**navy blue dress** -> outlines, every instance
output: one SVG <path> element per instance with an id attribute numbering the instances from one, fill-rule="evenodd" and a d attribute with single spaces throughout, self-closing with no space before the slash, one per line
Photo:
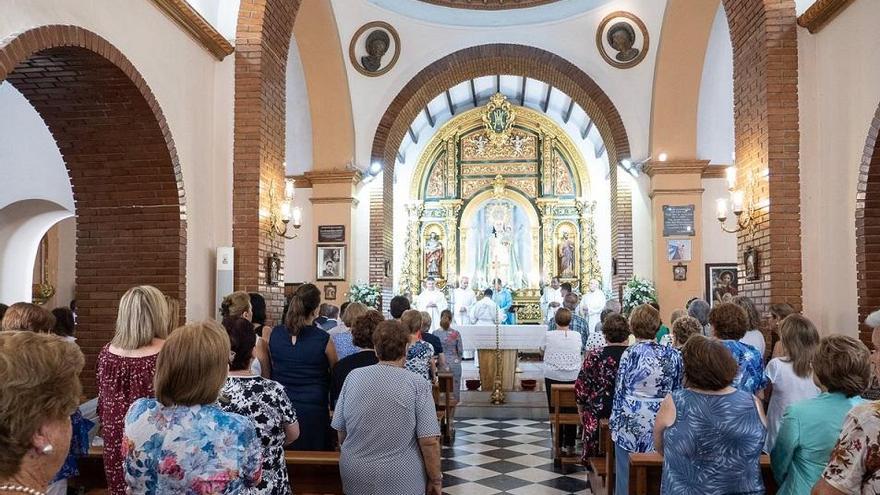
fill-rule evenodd
<path id="1" fill-rule="evenodd" d="M 269 341 L 269 348 L 272 365 L 271 378 L 283 385 L 288 396 L 296 411 L 300 427 L 300 436 L 289 448 L 293 450 L 322 451 L 333 450 L 330 440 L 329 391 L 330 383 L 330 371 L 329 362 L 325 352 L 330 335 L 316 326 L 307 326 L 301 329 L 294 346 L 286 325 L 279 325 L 273 329 Z"/>

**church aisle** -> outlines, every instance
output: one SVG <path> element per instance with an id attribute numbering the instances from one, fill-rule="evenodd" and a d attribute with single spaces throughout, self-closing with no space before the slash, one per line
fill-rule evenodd
<path id="1" fill-rule="evenodd" d="M 552 459 L 550 429 L 548 422 L 522 419 L 503 420 L 485 419 L 464 419 L 456 421 L 456 440 L 451 447 L 443 446 L 441 454 L 442 458 L 441 465 L 444 475 L 444 495 L 489 495 L 494 494 L 545 495 L 591 494 L 584 467 L 567 465 L 565 473 L 559 468 L 554 467 Z"/>

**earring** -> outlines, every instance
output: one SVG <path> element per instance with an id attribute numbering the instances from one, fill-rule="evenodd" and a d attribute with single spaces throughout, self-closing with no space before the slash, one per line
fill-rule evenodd
<path id="1" fill-rule="evenodd" d="M 43 447 L 42 446 L 41 452 L 45 455 L 47 455 L 53 452 L 55 448 L 50 444 L 48 444 Z"/>

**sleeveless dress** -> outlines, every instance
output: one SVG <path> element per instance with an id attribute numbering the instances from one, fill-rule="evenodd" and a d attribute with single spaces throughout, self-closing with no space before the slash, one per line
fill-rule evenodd
<path id="1" fill-rule="evenodd" d="M 664 459 L 661 490 L 662 494 L 688 495 L 731 494 L 764 494 L 764 488 L 759 461 L 766 434 L 766 429 L 760 419 L 752 394 L 739 390 L 723 395 L 711 395 L 683 389 L 670 394 L 677 410 L 675 422 L 663 432 Z"/>
<path id="2" fill-rule="evenodd" d="M 325 352 L 330 336 L 327 332 L 313 325 L 303 327 L 298 335 L 294 346 L 286 325 L 279 325 L 272 330 L 269 340 L 269 351 L 272 364 L 272 379 L 282 384 L 297 414 L 297 418 L 300 424 L 300 436 L 289 448 L 293 450 L 324 451 L 333 450 L 330 440 L 329 392 L 330 384 L 330 366 Z"/>

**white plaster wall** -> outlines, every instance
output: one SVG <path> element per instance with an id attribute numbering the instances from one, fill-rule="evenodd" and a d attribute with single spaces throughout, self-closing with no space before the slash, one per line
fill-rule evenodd
<path id="1" fill-rule="evenodd" d="M 298 175 L 313 169 L 313 148 L 311 118 L 308 94 L 303 66 L 296 40 L 292 38 L 290 44 L 288 62 L 286 72 L 286 159 L 288 175 Z"/>
<path id="2" fill-rule="evenodd" d="M 654 266 L 653 261 L 654 249 L 652 202 L 648 195 L 650 188 L 650 179 L 645 174 L 641 174 L 636 179 L 618 167 L 618 180 L 629 182 L 632 194 L 633 264 L 633 274 L 638 277 L 653 281 L 653 272 Z"/>
<path id="3" fill-rule="evenodd" d="M 352 282 L 357 283 L 369 283 L 369 268 L 370 216 L 370 199 L 371 191 L 376 187 L 381 187 L 382 179 L 381 174 L 367 184 L 360 187 L 354 196 L 358 203 L 356 209 L 353 220 L 350 249 L 352 249 L 353 275 Z"/>
<path id="4" fill-rule="evenodd" d="M 720 224 L 715 217 L 717 199 L 729 197 L 726 179 L 704 179 L 702 183 L 704 191 L 702 195 L 702 209 L 703 213 L 701 221 L 702 229 L 702 255 L 704 263 L 737 263 L 737 252 L 736 235 L 724 232 Z M 732 226 L 734 221 L 730 218 L 727 225 Z M 699 276 L 704 276 L 704 273 Z"/>
<path id="5" fill-rule="evenodd" d="M 297 238 L 285 241 L 285 255 L 284 278 L 286 283 L 313 281 L 315 278 L 316 266 L 315 239 L 313 229 L 315 222 L 311 205 L 312 188 L 296 188 L 293 205 L 303 209 L 302 227 L 296 231 Z"/>
<path id="6" fill-rule="evenodd" d="M 401 37 L 400 59 L 392 70 L 381 77 L 366 77 L 357 72 L 346 57 L 346 67 L 349 83 L 356 134 L 356 162 L 363 167 L 369 163 L 371 148 L 377 125 L 387 107 L 403 86 L 423 68 L 439 58 L 469 46 L 496 43 L 512 43 L 533 46 L 556 53 L 584 70 L 608 95 L 620 113 L 627 131 L 633 156 L 639 158 L 647 157 L 652 87 L 658 37 L 666 4 L 665 0 L 619 0 L 559 21 L 521 26 L 493 27 L 473 27 L 445 26 L 407 17 L 379 7 L 366 0 L 332 0 L 344 55 L 348 53 L 348 45 L 354 32 L 367 21 L 380 19 L 393 25 Z M 644 61 L 635 68 L 624 70 L 615 69 L 603 61 L 595 45 L 595 31 L 604 16 L 616 10 L 626 10 L 636 14 L 644 21 L 651 35 L 652 44 Z"/>
<path id="7" fill-rule="evenodd" d="M 92 0 L 85 2 L 72 2 L 68 0 L 6 0 L 0 3 L 0 39 L 36 26 L 52 24 L 77 25 L 101 35 L 128 57 L 143 76 L 155 95 L 166 117 L 183 171 L 188 225 L 187 262 L 187 314 L 191 320 L 213 315 L 214 247 L 231 244 L 231 214 L 227 214 L 231 199 L 232 99 L 225 99 L 218 108 L 217 92 L 230 96 L 233 83 L 231 67 L 235 57 L 228 57 L 221 63 L 166 16 L 151 2 L 140 1 Z"/>
<path id="8" fill-rule="evenodd" d="M 728 23 L 723 7 L 719 4 L 708 42 L 701 81 L 698 107 L 697 158 L 716 164 L 729 164 L 733 162 L 734 144 L 733 81 L 733 55 Z"/>
<path id="9" fill-rule="evenodd" d="M 798 29 L 799 54 L 800 157 L 804 312 L 817 323 L 822 334 L 839 333 L 856 336 L 858 331 L 855 250 L 855 203 L 859 169 L 869 127 L 880 100 L 880 40 L 877 36 L 876 20 L 880 18 L 880 1 L 855 1 L 814 36 L 804 29 Z"/>

